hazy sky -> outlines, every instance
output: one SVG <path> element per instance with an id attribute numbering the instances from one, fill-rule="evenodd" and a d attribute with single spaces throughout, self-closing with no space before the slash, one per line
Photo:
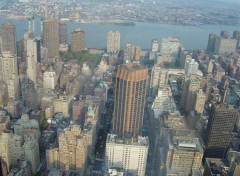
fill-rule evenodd
<path id="1" fill-rule="evenodd" d="M 240 5 L 240 0 L 206 0 L 204 1 L 209 1 L 222 2 L 230 2 L 239 3 Z"/>

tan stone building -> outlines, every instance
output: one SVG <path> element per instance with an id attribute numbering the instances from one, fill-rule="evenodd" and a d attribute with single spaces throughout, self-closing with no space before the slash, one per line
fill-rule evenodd
<path id="1" fill-rule="evenodd" d="M 78 28 L 79 29 L 74 30 L 71 34 L 71 51 L 74 52 L 80 52 L 84 50 L 85 48 L 85 31 L 83 31 Z"/>
<path id="2" fill-rule="evenodd" d="M 184 108 L 185 111 L 189 113 L 190 111 L 194 110 L 195 107 L 194 104 L 196 98 L 195 93 L 197 91 L 200 89 L 200 82 L 202 78 L 200 76 L 196 75 L 189 75 L 191 76 L 186 76 L 184 79 L 183 88 L 181 98 L 181 104 L 180 104 L 182 108 Z"/>
<path id="3" fill-rule="evenodd" d="M 148 70 L 147 68 L 141 65 L 135 64 L 126 64 L 118 66 L 116 75 L 115 94 L 114 106 L 113 121 L 113 130 L 112 128 L 114 134 L 131 135 L 138 136 L 139 133 L 141 133 L 143 121 L 147 86 Z"/>
<path id="4" fill-rule="evenodd" d="M 65 129 L 64 132 L 59 135 L 58 140 L 59 146 L 60 147 L 47 150 L 47 163 L 48 169 L 53 169 L 53 168 L 62 170 L 66 172 L 67 171 L 74 170 L 79 171 L 80 175 L 84 175 L 87 158 L 87 144 L 85 138 L 83 137 L 81 129 L 79 125 L 71 125 L 70 127 Z"/>
<path id="5" fill-rule="evenodd" d="M 72 104 L 74 97 L 73 95 L 60 95 L 58 98 L 54 99 L 53 103 L 54 113 L 61 112 L 63 113 L 65 117 L 68 117 L 69 114 L 71 109 L 72 109 Z"/>

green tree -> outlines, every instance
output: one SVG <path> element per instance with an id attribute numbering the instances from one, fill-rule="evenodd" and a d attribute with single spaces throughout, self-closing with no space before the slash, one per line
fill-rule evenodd
<path id="1" fill-rule="evenodd" d="M 85 62 L 88 64 L 91 69 L 95 69 L 98 65 L 101 59 L 99 54 L 91 54 L 86 50 L 79 52 L 60 52 L 60 58 L 65 62 L 67 62 L 71 60 L 77 60 L 78 64 L 81 65 Z"/>

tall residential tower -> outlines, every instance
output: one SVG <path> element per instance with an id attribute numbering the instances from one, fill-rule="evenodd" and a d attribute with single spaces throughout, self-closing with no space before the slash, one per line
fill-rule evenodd
<path id="1" fill-rule="evenodd" d="M 48 57 L 58 57 L 59 55 L 59 22 L 55 19 L 52 17 L 50 18 L 46 18 L 43 22 L 43 47 L 46 47 L 48 50 Z"/>
<path id="2" fill-rule="evenodd" d="M 17 51 L 16 46 L 16 26 L 13 24 L 9 22 L 8 22 L 4 24 L 3 24 L 1 29 L 2 41 L 2 52 L 10 52 L 14 55 L 15 55 Z"/>

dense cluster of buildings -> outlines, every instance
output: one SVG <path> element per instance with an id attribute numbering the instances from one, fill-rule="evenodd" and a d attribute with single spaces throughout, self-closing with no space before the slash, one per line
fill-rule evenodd
<path id="1" fill-rule="evenodd" d="M 85 32 L 79 29 L 74 30 L 71 34 L 71 46 L 67 46 L 67 26 L 53 17 L 47 14 L 42 21 L 42 34 L 41 38 L 35 36 L 35 23 L 34 19 L 29 19 L 29 25 L 28 29 L 25 33 L 22 40 L 16 42 L 16 26 L 9 21 L 1 26 L 0 69 L 0 133 L 1 159 L 6 172 L 10 175 L 18 175 L 27 176 L 38 173 L 55 174 L 59 169 L 59 173 L 84 175 L 90 172 L 87 168 L 89 161 L 94 159 L 94 150 L 100 125 L 99 119 L 102 115 L 107 98 L 107 94 L 112 78 L 107 82 L 103 81 L 105 73 L 112 69 L 108 62 L 109 58 L 103 58 L 97 70 L 93 70 L 85 61 L 81 66 L 75 60 L 64 63 L 60 58 L 59 51 L 65 52 L 70 50 L 73 53 L 79 53 L 84 50 L 87 50 L 85 44 Z M 95 54 L 100 51 L 91 51 Z M 80 160 L 77 156 L 81 155 Z"/>

